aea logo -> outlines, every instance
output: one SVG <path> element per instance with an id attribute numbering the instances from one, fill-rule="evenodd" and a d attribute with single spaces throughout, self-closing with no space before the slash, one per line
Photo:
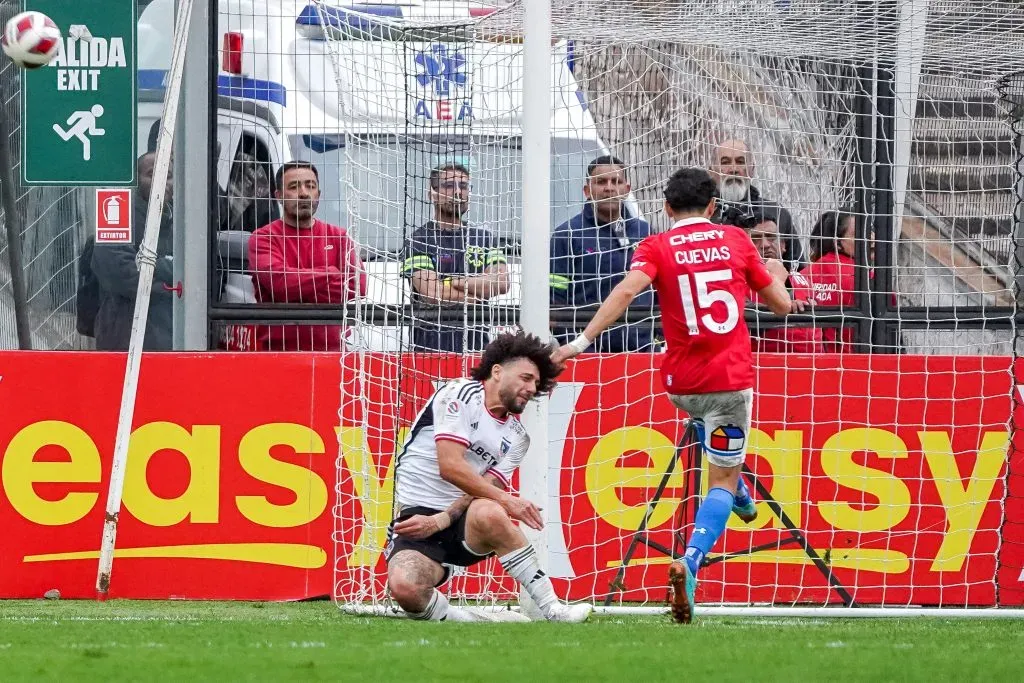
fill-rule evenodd
<path id="1" fill-rule="evenodd" d="M 432 85 L 438 96 L 450 96 L 452 87 L 464 88 L 467 80 L 465 56 L 457 50 L 451 50 L 445 45 L 435 44 L 427 51 L 417 53 L 414 59 L 419 71 L 416 77 L 417 82 L 422 86 L 426 87 Z"/>

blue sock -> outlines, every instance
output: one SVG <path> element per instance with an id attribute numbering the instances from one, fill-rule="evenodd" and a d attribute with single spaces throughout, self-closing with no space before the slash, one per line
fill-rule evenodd
<path id="1" fill-rule="evenodd" d="M 736 506 L 741 508 L 747 505 L 752 500 L 748 489 L 745 483 L 744 479 L 741 474 L 738 480 L 737 489 L 734 498 Z"/>
<path id="2" fill-rule="evenodd" d="M 693 532 L 689 540 L 684 560 L 695 577 L 704 557 L 715 544 L 724 531 L 728 519 L 731 513 L 734 500 L 733 494 L 721 487 L 711 488 L 699 509 L 695 520 Z"/>

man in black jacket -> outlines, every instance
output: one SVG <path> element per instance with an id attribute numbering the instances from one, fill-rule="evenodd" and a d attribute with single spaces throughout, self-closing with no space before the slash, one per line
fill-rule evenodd
<path id="1" fill-rule="evenodd" d="M 710 170 L 719 187 L 718 213 L 713 221 L 720 223 L 723 213 L 733 207 L 739 214 L 751 214 L 755 212 L 777 224 L 781 239 L 785 245 L 784 251 L 786 257 L 784 262 L 790 272 L 794 272 L 806 265 L 802 246 L 794 231 L 790 213 L 778 204 L 764 198 L 751 183 L 754 167 L 753 159 L 745 142 L 739 139 L 726 139 L 715 148 Z"/>
<path id="2" fill-rule="evenodd" d="M 144 236 L 148 204 L 153 181 L 155 153 L 149 152 L 139 158 L 137 164 L 138 187 L 133 206 L 132 244 L 95 244 L 92 257 L 92 270 L 99 284 L 100 303 L 95 322 L 96 349 L 101 350 L 128 350 L 140 271 L 135 258 Z M 171 350 L 173 341 L 172 293 L 164 285 L 173 286 L 173 235 L 171 217 L 172 180 L 169 173 L 165 196 L 164 209 L 161 218 L 156 262 L 144 344 L 144 350 Z"/>

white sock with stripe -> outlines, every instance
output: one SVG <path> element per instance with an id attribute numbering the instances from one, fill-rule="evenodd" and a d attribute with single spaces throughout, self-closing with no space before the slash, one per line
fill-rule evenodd
<path id="1" fill-rule="evenodd" d="M 415 620 L 442 621 L 464 622 L 469 621 L 474 621 L 471 615 L 459 608 L 450 606 L 449 601 L 446 596 L 436 589 L 434 589 L 431 599 L 423 612 L 407 612 L 408 617 Z"/>
<path id="2" fill-rule="evenodd" d="M 500 563 L 507 573 L 518 581 L 527 592 L 544 616 L 548 617 L 552 609 L 559 604 L 550 579 L 540 568 L 535 549 L 530 544 L 522 548 L 511 552 L 499 558 Z"/>

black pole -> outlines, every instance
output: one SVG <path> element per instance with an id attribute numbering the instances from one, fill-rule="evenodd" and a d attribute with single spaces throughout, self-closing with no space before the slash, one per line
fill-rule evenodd
<path id="1" fill-rule="evenodd" d="M 1024 310 L 1024 120 L 1018 118 L 1011 123 L 1014 135 L 1015 173 L 1012 241 L 1013 281 L 1012 287 L 1015 309 L 1015 314 L 1019 316 Z M 1018 354 L 1016 338 L 1012 352 L 1015 358 Z M 1020 116 L 1024 116 L 1024 111 L 1019 111 Z"/>
<path id="2" fill-rule="evenodd" d="M 17 211 L 14 190 L 13 165 L 10 149 L 8 119 L 4 112 L 0 116 L 0 169 L 3 169 L 0 187 L 0 198 L 5 217 L 4 221 L 7 240 L 8 256 L 19 350 L 32 350 L 31 333 L 27 307 L 27 292 L 23 268 L 23 254 L 21 238 L 21 221 Z"/>
<path id="3" fill-rule="evenodd" d="M 872 230 L 875 209 L 874 200 L 874 156 L 875 152 L 874 107 L 874 85 L 876 72 L 873 65 L 863 64 L 856 67 L 856 99 L 855 130 L 856 148 L 854 153 L 855 167 L 855 211 L 856 215 L 855 238 L 855 298 L 854 307 L 859 314 L 856 324 L 856 350 L 863 353 L 871 351 L 872 331 L 872 318 L 869 271 L 867 264 L 867 238 Z"/>
<path id="4" fill-rule="evenodd" d="M 1007 115 L 1007 119 L 1013 134 L 1014 168 L 1015 172 L 1012 241 L 1012 272 L 1014 280 L 1012 286 L 1015 306 L 1013 320 L 1018 320 L 1024 308 L 1024 212 L 1024 71 L 1006 74 L 997 83 L 997 90 Z M 1010 373 L 1012 377 L 1010 396 L 1011 404 L 1007 461 L 1012 462 L 1021 456 L 1017 444 L 1017 436 L 1022 428 L 1018 416 L 1024 408 L 1024 397 L 1016 389 L 1022 378 L 1017 369 L 1021 353 L 1021 325 L 1012 325 Z M 999 530 L 1001 538 L 1008 517 L 1004 514 Z M 997 584 L 995 604 L 1002 605 L 999 586 Z M 1009 486 L 1010 472 L 1008 468 L 1004 478 L 1004 486 Z M 997 572 L 1002 571 L 1002 559 L 997 560 Z"/>
<path id="5" fill-rule="evenodd" d="M 874 352 L 898 352 L 898 321 L 889 320 L 886 315 L 892 308 L 894 253 L 898 246 L 894 238 L 895 214 L 895 199 L 893 190 L 895 151 L 895 69 L 884 67 L 877 70 L 877 123 L 875 181 L 875 198 L 874 275 L 871 281 L 871 310 L 873 321 L 873 333 L 872 344 Z"/>
<path id="6" fill-rule="evenodd" d="M 1006 114 L 1007 121 L 1013 134 L 1013 148 L 1015 177 L 1014 188 L 1014 198 L 1011 263 L 1014 280 L 1012 284 L 1015 318 L 1024 312 L 1024 237 L 1024 70 L 1005 75 L 997 81 L 997 91 Z M 1016 337 L 1012 351 L 1015 359 L 1018 354 Z"/>

